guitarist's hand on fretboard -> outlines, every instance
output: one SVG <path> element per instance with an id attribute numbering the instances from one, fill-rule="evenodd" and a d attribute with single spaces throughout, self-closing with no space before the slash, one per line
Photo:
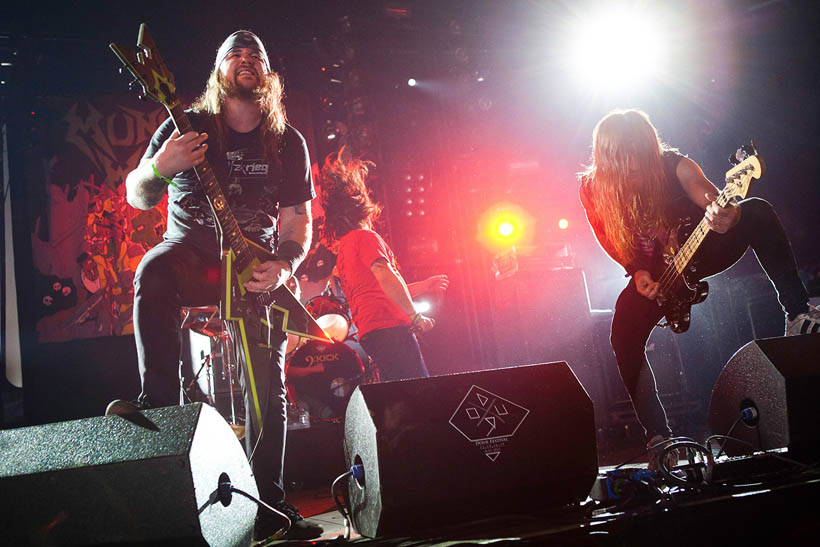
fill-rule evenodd
<path id="1" fill-rule="evenodd" d="M 205 142 L 208 137 L 207 133 L 198 133 L 194 131 L 190 131 L 180 136 L 179 130 L 175 129 L 154 156 L 155 166 L 160 173 L 168 177 L 186 171 L 191 168 L 200 165 L 205 159 L 205 153 L 208 146 Z"/>
<path id="2" fill-rule="evenodd" d="M 716 201 L 716 196 L 707 193 L 705 196 L 709 203 L 706 208 L 705 217 L 707 224 L 711 230 L 721 234 L 725 233 L 732 228 L 738 223 L 740 216 L 740 206 L 733 201 L 729 202 L 726 207 L 721 207 Z"/>
<path id="3" fill-rule="evenodd" d="M 276 261 L 267 261 L 257 265 L 253 266 L 253 274 L 252 279 L 246 282 L 243 286 L 250 292 L 269 292 L 284 284 L 291 275 L 290 266 L 288 262 L 275 260 Z"/>

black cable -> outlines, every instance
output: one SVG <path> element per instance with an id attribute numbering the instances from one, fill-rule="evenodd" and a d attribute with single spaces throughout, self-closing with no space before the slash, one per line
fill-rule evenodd
<path id="1" fill-rule="evenodd" d="M 743 418 L 741 413 L 735 421 L 725 436 L 726 441 L 732 439 L 731 435 L 733 431 Z M 719 458 L 723 453 L 726 443 L 725 441 L 720 447 L 719 453 L 715 456 L 715 459 Z"/>
<path id="2" fill-rule="evenodd" d="M 634 456 L 623 462 L 614 467 L 613 470 L 617 470 L 625 465 L 630 463 L 648 453 L 653 449 L 666 443 L 678 441 L 684 441 L 695 442 L 694 440 L 688 437 L 670 437 L 659 442 L 651 446 L 647 446 L 647 448 Z"/>
<path id="3" fill-rule="evenodd" d="M 285 536 L 292 526 L 292 521 L 288 516 L 265 502 L 246 492 L 233 486 L 227 473 L 222 472 L 219 477 L 217 488 L 209 495 L 208 500 L 203 506 L 198 509 L 198 514 L 202 514 L 208 507 L 219 502 L 225 507 L 229 506 L 232 501 L 232 494 L 235 493 L 245 497 L 254 502 L 257 506 L 262 507 L 281 518 L 286 525 L 278 530 L 270 536 L 273 539 L 279 539 Z"/>
<path id="4" fill-rule="evenodd" d="M 341 482 L 353 475 L 353 471 L 348 471 L 340 475 L 333 481 L 331 488 L 331 494 L 338 511 L 343 517 L 345 525 L 345 539 L 350 540 L 350 529 L 352 525 L 352 519 L 349 512 L 345 506 L 343 499 L 340 503 L 337 493 L 337 488 Z"/>

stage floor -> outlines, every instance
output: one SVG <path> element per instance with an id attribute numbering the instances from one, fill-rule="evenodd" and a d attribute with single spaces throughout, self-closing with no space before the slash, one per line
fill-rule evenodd
<path id="1" fill-rule="evenodd" d="M 374 539 L 361 537 L 353 531 L 349 541 L 357 544 L 403 546 L 437 546 L 502 544 L 611 546 L 654 545 L 734 545 L 742 543 L 780 545 L 816 545 L 820 527 L 820 472 L 817 465 L 795 466 L 778 457 L 759 455 L 755 458 L 733 458 L 718 464 L 714 475 L 724 484 L 698 488 L 670 488 L 660 495 L 645 489 L 637 491 L 630 502 L 616 504 L 589 499 L 583 504 L 546 513 L 535 510 L 529 514 L 506 515 L 429 530 L 418 529 L 411 521 L 420 517 L 408 514 L 408 536 Z M 345 543 L 344 519 L 336 509 L 329 488 L 290 492 L 287 499 L 300 508 L 303 515 L 323 527 L 324 533 L 317 543 Z M 259 546 L 300 544 L 305 542 L 271 541 Z M 622 468 L 635 471 L 645 469 L 645 465 L 638 464 Z M 614 467 L 608 466 L 600 469 L 599 478 Z"/>

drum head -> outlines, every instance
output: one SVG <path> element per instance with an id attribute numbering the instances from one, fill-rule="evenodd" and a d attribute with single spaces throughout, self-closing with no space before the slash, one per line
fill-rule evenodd
<path id="1" fill-rule="evenodd" d="M 350 319 L 349 310 L 346 302 L 342 299 L 332 296 L 321 295 L 311 299 L 305 306 L 308 311 L 328 335 L 334 340 L 338 342 L 346 341 L 350 328 Z"/>
<path id="2" fill-rule="evenodd" d="M 340 342 L 346 340 L 349 332 L 349 324 L 347 320 L 344 316 L 337 314 L 327 314 L 316 318 L 316 321 L 329 336 L 335 341 Z"/>
<path id="3" fill-rule="evenodd" d="M 341 342 L 330 343 L 316 340 L 311 340 L 300 347 L 288 359 L 285 370 L 287 391 L 291 402 L 306 412 L 315 420 L 340 420 L 343 416 L 352 391 L 363 381 L 364 369 L 362 361 L 353 349 Z"/>

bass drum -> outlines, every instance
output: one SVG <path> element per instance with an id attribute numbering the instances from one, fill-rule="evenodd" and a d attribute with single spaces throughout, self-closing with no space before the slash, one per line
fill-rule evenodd
<path id="1" fill-rule="evenodd" d="M 363 380 L 365 369 L 361 359 L 354 350 L 344 343 L 311 340 L 301 346 L 288 357 L 285 370 L 287 394 L 292 403 L 307 414 L 315 421 L 330 421 L 342 419 L 349 399 L 353 391 Z"/>

